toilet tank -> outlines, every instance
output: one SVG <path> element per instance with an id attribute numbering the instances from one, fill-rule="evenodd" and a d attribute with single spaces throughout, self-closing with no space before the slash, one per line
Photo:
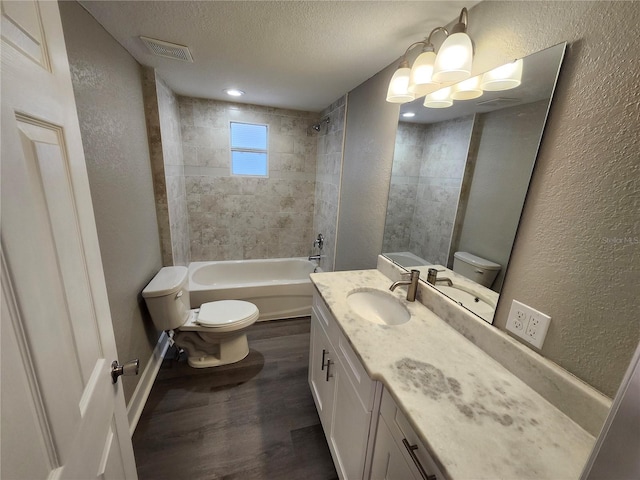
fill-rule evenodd
<path id="1" fill-rule="evenodd" d="M 501 268 L 501 265 L 488 260 L 466 252 L 455 252 L 453 266 L 453 271 L 475 282 L 488 288 L 492 285 Z"/>
<path id="2" fill-rule="evenodd" d="M 182 326 L 188 318 L 190 306 L 188 288 L 188 268 L 183 266 L 162 267 L 142 292 L 154 324 L 158 330 L 171 330 Z"/>

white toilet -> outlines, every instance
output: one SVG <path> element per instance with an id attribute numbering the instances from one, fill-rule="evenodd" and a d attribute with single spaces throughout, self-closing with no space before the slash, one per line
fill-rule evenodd
<path id="1" fill-rule="evenodd" d="M 162 268 L 145 288 L 142 293 L 155 325 L 159 330 L 174 330 L 174 342 L 187 352 L 189 366 L 196 368 L 213 367 L 232 363 L 242 360 L 250 353 L 246 336 L 246 328 L 253 324 L 259 317 L 258 308 L 250 302 L 235 300 L 226 300 L 203 303 L 199 309 L 190 310 L 188 283 L 188 269 L 182 265 Z"/>
<path id="2" fill-rule="evenodd" d="M 501 265 L 483 258 L 474 255 L 467 252 L 455 252 L 453 266 L 453 271 L 485 287 L 490 288 L 501 269 Z"/>

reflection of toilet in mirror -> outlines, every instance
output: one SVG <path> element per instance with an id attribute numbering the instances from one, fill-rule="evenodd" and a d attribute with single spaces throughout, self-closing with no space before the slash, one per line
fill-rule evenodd
<path id="1" fill-rule="evenodd" d="M 455 252 L 453 266 L 453 271 L 485 287 L 490 288 L 501 269 L 501 265 L 491 261 L 466 252 Z"/>
<path id="2" fill-rule="evenodd" d="M 203 303 L 199 309 L 190 310 L 187 268 L 182 266 L 162 267 L 142 292 L 155 326 L 160 330 L 174 331 L 175 344 L 187 352 L 189 365 L 194 368 L 213 367 L 233 363 L 241 360 L 248 355 L 249 349 L 245 330 L 256 321 L 259 315 L 258 308 L 250 302 L 234 300 L 223 300 Z"/>

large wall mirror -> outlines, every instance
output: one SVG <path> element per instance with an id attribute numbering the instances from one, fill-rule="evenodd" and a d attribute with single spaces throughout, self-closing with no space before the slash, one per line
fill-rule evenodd
<path id="1" fill-rule="evenodd" d="M 383 254 L 404 268 L 419 268 L 423 280 L 428 280 L 440 291 L 492 324 L 538 149 L 566 45 L 562 43 L 526 57 L 522 61 L 521 83 L 517 87 L 499 91 L 484 91 L 480 97 L 467 100 L 455 100 L 449 108 L 428 108 L 423 105 L 424 97 L 401 106 L 397 132 L 383 243 Z"/>

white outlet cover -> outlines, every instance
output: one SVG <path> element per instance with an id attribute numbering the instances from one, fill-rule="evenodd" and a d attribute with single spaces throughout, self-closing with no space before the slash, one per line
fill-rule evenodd
<path id="1" fill-rule="evenodd" d="M 537 348 L 541 349 L 544 342 L 551 318 L 547 315 L 528 306 L 516 300 L 513 300 L 506 324 L 506 329 L 523 339 Z"/>

